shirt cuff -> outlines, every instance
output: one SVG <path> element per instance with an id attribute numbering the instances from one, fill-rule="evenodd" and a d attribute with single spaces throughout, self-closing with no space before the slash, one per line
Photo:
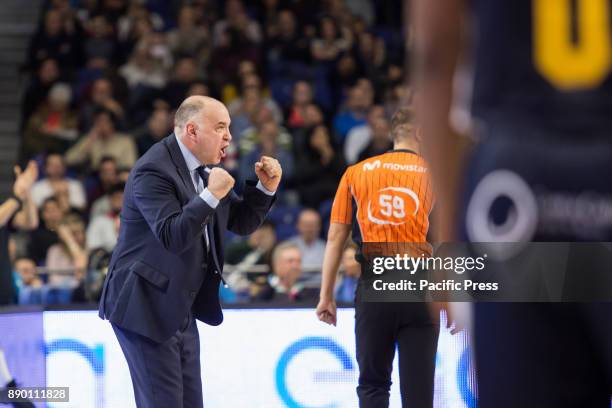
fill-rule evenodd
<path id="1" fill-rule="evenodd" d="M 212 209 L 216 208 L 219 203 L 219 199 L 216 198 L 208 189 L 209 188 L 205 188 L 200 194 L 200 196 Z"/>
<path id="2" fill-rule="evenodd" d="M 260 180 L 257 182 L 256 188 L 265 194 L 269 196 L 271 196 L 275 195 L 275 190 L 274 192 L 270 191 L 264 187 Z"/>

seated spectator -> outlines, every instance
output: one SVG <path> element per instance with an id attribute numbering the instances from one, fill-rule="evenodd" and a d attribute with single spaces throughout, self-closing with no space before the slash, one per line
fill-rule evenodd
<path id="1" fill-rule="evenodd" d="M 372 138 L 370 142 L 360 153 L 357 160 L 359 162 L 366 159 L 386 152 L 391 149 L 393 146 L 390 135 L 390 130 L 389 121 L 384 117 L 379 117 L 374 120 L 372 128 Z"/>
<path id="2" fill-rule="evenodd" d="M 311 85 L 305 81 L 297 81 L 294 85 L 292 103 L 287 112 L 286 117 L 286 124 L 289 129 L 303 128 L 306 124 L 306 109 L 312 102 L 313 95 Z"/>
<path id="3" fill-rule="evenodd" d="M 120 220 L 120 214 L 123 203 L 123 199 L 125 184 L 120 183 L 113 186 L 109 191 L 107 195 L 110 209 L 105 214 L 97 215 L 91 219 L 90 223 L 87 229 L 87 242 L 88 248 L 93 249 L 103 248 L 109 252 L 113 250 L 117 243 Z"/>
<path id="4" fill-rule="evenodd" d="M 289 242 L 282 242 L 274 250 L 272 256 L 272 270 L 273 274 L 270 278 L 270 285 L 274 291 L 274 301 L 288 301 L 313 300 L 318 298 L 319 288 L 306 288 L 301 281 L 302 276 L 301 253 L 297 245 Z"/>
<path id="5" fill-rule="evenodd" d="M 353 128 L 365 124 L 367 115 L 372 103 L 364 87 L 356 85 L 350 89 L 345 106 L 334 118 L 333 122 L 335 131 L 339 137 L 340 144 L 343 145 L 348 132 Z"/>
<path id="6" fill-rule="evenodd" d="M 100 14 L 93 17 L 89 20 L 86 27 L 87 37 L 84 43 L 84 52 L 86 60 L 96 59 L 100 58 L 110 61 L 116 60 L 117 56 L 117 46 L 113 27 L 104 15 Z"/>
<path id="7" fill-rule="evenodd" d="M 268 276 L 269 271 L 264 271 L 256 272 L 251 269 L 257 266 L 269 268 L 272 251 L 276 243 L 276 237 L 274 225 L 269 221 L 264 221 L 260 227 L 245 240 L 238 241 L 228 246 L 226 250 L 225 261 L 227 264 L 235 266 L 227 278 L 228 284 L 239 297 L 243 294 L 245 297 L 257 298 L 259 285 L 257 283 L 258 278 Z"/>
<path id="8" fill-rule="evenodd" d="M 32 116 L 28 119 L 24 134 L 23 147 L 24 157 L 34 157 L 39 154 L 49 151 L 58 151 L 65 152 L 78 135 L 77 124 L 77 116 L 75 112 L 70 109 L 71 93 L 71 89 L 67 84 L 57 83 L 50 89 L 46 102 L 38 108 Z"/>
<path id="9" fill-rule="evenodd" d="M 272 122 L 279 124 L 274 119 L 272 111 L 267 106 L 261 106 L 256 111 L 252 125 L 237 136 L 237 143 L 241 157 L 249 154 L 255 150 L 258 143 L 259 143 L 261 131 L 266 124 Z M 284 127 L 277 125 L 276 130 L 278 131 L 277 144 L 285 150 L 291 151 L 292 147 L 291 135 Z"/>
<path id="10" fill-rule="evenodd" d="M 90 220 L 96 215 L 106 213 L 110 207 L 109 205 L 101 206 L 100 212 L 97 211 L 96 201 L 100 198 L 106 195 L 111 188 L 120 181 L 116 159 L 110 156 L 105 156 L 100 161 L 100 165 L 98 170 L 92 177 L 88 179 L 87 192 L 88 202 L 91 208 L 90 213 Z"/>
<path id="11" fill-rule="evenodd" d="M 374 123 L 377 119 L 385 117 L 385 109 L 380 105 L 374 105 L 370 110 L 368 114 L 368 120 L 366 124 L 354 127 L 348 134 L 344 146 L 344 154 L 347 164 L 351 165 L 357 162 L 360 153 L 368 146 L 372 139 L 372 136 Z"/>
<path id="12" fill-rule="evenodd" d="M 282 147 L 279 142 L 280 134 L 280 130 L 277 124 L 273 120 L 263 124 L 257 135 L 257 143 L 254 149 L 240 158 L 239 173 L 239 179 L 243 181 L 253 179 L 255 176 L 253 167 L 253 163 L 257 162 L 263 155 L 276 158 L 282 166 L 283 172 L 282 184 L 286 184 L 289 179 L 293 176 L 293 159 L 290 150 Z"/>
<path id="13" fill-rule="evenodd" d="M 296 155 L 296 170 L 293 182 L 299 194 L 301 202 L 304 206 L 318 209 L 321 203 L 334 197 L 339 181 L 345 168 L 345 163 L 342 155 L 336 147 L 326 126 L 318 125 L 312 129 L 307 141 L 306 148 Z"/>
<path id="14" fill-rule="evenodd" d="M 211 84 L 213 82 L 218 89 L 223 89 L 228 85 L 234 82 L 236 78 L 235 72 L 238 72 L 241 65 L 245 61 L 250 61 L 254 64 L 257 64 L 260 54 L 258 48 L 243 35 L 239 30 L 233 29 L 227 29 L 221 36 L 219 46 L 215 47 L 210 58 L 215 63 L 210 65 L 209 71 Z"/>
<path id="15" fill-rule="evenodd" d="M 189 56 L 185 56 L 178 59 L 174 66 L 172 78 L 167 84 L 163 92 L 165 101 L 167 102 L 172 110 L 175 110 L 186 97 L 188 91 L 191 84 L 197 79 L 198 73 L 197 65 L 195 59 Z"/>
<path id="16" fill-rule="evenodd" d="M 28 62 L 27 64 L 30 69 L 36 69 L 40 63 L 46 59 L 51 58 L 57 60 L 61 69 L 68 70 L 78 66 L 80 54 L 80 47 L 77 38 L 71 33 L 67 33 L 64 28 L 62 15 L 59 10 L 49 9 L 44 16 L 43 23 L 31 40 L 28 52 Z"/>
<path id="17" fill-rule="evenodd" d="M 124 77 L 131 90 L 140 93 L 146 90 L 162 89 L 166 85 L 168 77 L 168 71 L 172 65 L 172 57 L 170 51 L 165 43 L 161 34 L 154 34 L 152 33 L 144 37 L 136 46 L 129 59 L 128 63 L 122 66 L 119 70 L 120 74 Z"/>
<path id="18" fill-rule="evenodd" d="M 43 286 L 43 281 L 39 278 L 35 262 L 31 259 L 26 257 L 17 257 L 13 263 L 14 267 L 13 268 L 16 275 L 16 279 L 18 294 L 18 303 L 22 305 L 42 304 L 42 294 L 41 289 Z"/>
<path id="19" fill-rule="evenodd" d="M 321 218 L 318 212 L 312 209 L 305 209 L 299 215 L 296 227 L 298 231 L 298 235 L 288 240 L 288 242 L 294 243 L 301 251 L 302 268 L 305 272 L 310 273 L 315 272 L 320 273 L 322 266 L 325 250 L 325 241 L 320 238 L 321 228 Z"/>
<path id="20" fill-rule="evenodd" d="M 345 302 L 350 303 L 354 302 L 355 294 L 358 282 L 361 275 L 361 264 L 355 259 L 356 251 L 356 246 L 353 244 L 347 246 L 344 251 L 341 262 L 342 278 L 335 290 L 337 302 Z"/>
<path id="21" fill-rule="evenodd" d="M 269 34 L 265 49 L 267 50 L 267 61 L 271 64 L 282 62 L 289 62 L 308 63 L 310 59 L 310 49 L 308 39 L 300 34 L 298 25 L 295 16 L 291 10 L 286 9 L 279 11 L 278 16 L 277 23 Z"/>
<path id="22" fill-rule="evenodd" d="M 195 58 L 198 67 L 203 68 L 207 66 L 212 46 L 208 26 L 198 21 L 196 13 L 193 7 L 189 5 L 183 5 L 179 11 L 177 21 L 177 28 L 170 30 L 167 34 L 167 42 L 175 58 L 185 54 Z"/>
<path id="23" fill-rule="evenodd" d="M 319 125 L 325 125 L 325 118 L 321 109 L 318 105 L 312 103 L 307 105 L 304 108 L 303 126 L 299 128 L 295 128 L 291 130 L 293 152 L 295 157 L 299 157 L 308 147 L 310 136 L 312 129 Z"/>
<path id="24" fill-rule="evenodd" d="M 48 248 L 46 259 L 46 266 L 49 272 L 49 276 L 47 284 L 50 290 L 48 294 L 45 303 L 49 304 L 56 303 L 70 303 L 74 289 L 80 285 L 84 278 L 86 271 L 88 260 L 88 256 L 85 232 L 85 225 L 82 219 L 77 214 L 69 214 L 62 220 L 57 229 L 57 233 L 59 237 L 59 242 Z"/>
<path id="25" fill-rule="evenodd" d="M 311 46 L 311 55 L 313 59 L 317 61 L 330 62 L 336 60 L 342 52 L 347 51 L 351 46 L 351 42 L 338 27 L 336 22 L 331 16 L 326 16 L 321 19 L 319 23 L 319 31 L 316 39 L 313 40 Z"/>
<path id="26" fill-rule="evenodd" d="M 213 32 L 213 43 L 215 47 L 221 46 L 223 42 L 223 34 L 229 29 L 235 30 L 248 41 L 254 44 L 259 44 L 262 40 L 263 37 L 259 23 L 248 16 L 241 1 L 239 0 L 228 0 L 225 4 L 225 18 L 219 21 L 214 25 Z"/>
<path id="27" fill-rule="evenodd" d="M 114 115 L 118 122 L 122 122 L 125 114 L 123 106 L 114 95 L 114 87 L 112 82 L 107 78 L 99 78 L 94 81 L 91 87 L 90 96 L 81 106 L 79 119 L 80 123 L 80 128 L 82 132 L 86 132 L 90 130 L 93 125 L 95 114 L 101 110 L 105 109 L 111 111 Z"/>
<path id="28" fill-rule="evenodd" d="M 198 95 L 203 96 L 210 96 L 211 93 L 209 85 L 205 81 L 201 80 L 197 80 L 193 82 L 192 82 L 187 92 L 187 97 L 192 96 Z"/>
<path id="29" fill-rule="evenodd" d="M 356 55 L 362 71 L 369 78 L 381 84 L 385 74 L 386 60 L 386 47 L 383 39 L 375 36 L 371 33 L 366 31 L 360 34 L 358 38 L 357 51 Z"/>
<path id="30" fill-rule="evenodd" d="M 142 156 L 149 148 L 162 139 L 170 134 L 172 131 L 173 124 L 169 112 L 165 109 L 155 109 L 150 116 L 147 122 L 146 128 L 142 130 L 140 134 L 136 134 L 136 141 L 137 143 L 139 156 Z"/>
<path id="31" fill-rule="evenodd" d="M 28 118 L 35 112 L 35 110 L 47 100 L 47 95 L 52 86 L 60 79 L 60 72 L 56 59 L 48 58 L 41 62 L 36 72 L 36 76 L 29 83 L 24 94 L 22 106 L 22 114 L 21 127 L 25 126 Z"/>
<path id="32" fill-rule="evenodd" d="M 94 125 L 90 131 L 84 136 L 80 140 L 77 144 L 67 151 L 66 156 L 66 162 L 69 166 L 73 166 L 89 164 L 90 169 L 96 171 L 100 164 L 101 159 L 106 156 L 110 156 L 115 158 L 119 167 L 132 167 L 136 160 L 137 150 L 134 142 L 132 138 L 126 135 L 116 132 L 116 127 L 114 114 L 108 110 L 102 110 L 97 112 L 94 118 Z"/>
<path id="33" fill-rule="evenodd" d="M 44 265 L 48 249 L 53 245 L 59 242 L 59 238 L 57 234 L 57 229 L 65 215 L 58 201 L 55 197 L 49 197 L 43 201 L 40 211 L 40 218 L 42 222 L 38 226 L 38 228 L 30 232 L 29 237 L 29 241 L 27 251 L 28 256 L 35 261 L 37 265 Z"/>
<path id="34" fill-rule="evenodd" d="M 40 207 L 45 199 L 54 196 L 67 196 L 68 204 L 68 208 L 83 210 L 87 204 L 85 193 L 82 185 L 80 181 L 68 178 L 65 175 L 66 170 L 63 156 L 58 153 L 49 153 L 45 159 L 45 177 L 34 184 L 32 188 L 32 198 L 37 207 Z"/>
<path id="35" fill-rule="evenodd" d="M 243 103 L 242 96 L 250 90 L 258 92 L 261 100 L 261 104 L 265 106 L 272 114 L 274 120 L 278 123 L 282 123 L 283 119 L 282 111 L 276 102 L 270 97 L 265 95 L 262 86 L 260 77 L 255 74 L 247 74 L 242 79 L 241 89 L 242 91 L 241 97 L 235 99 L 229 104 L 228 109 L 231 116 L 236 112 L 240 111 Z"/>

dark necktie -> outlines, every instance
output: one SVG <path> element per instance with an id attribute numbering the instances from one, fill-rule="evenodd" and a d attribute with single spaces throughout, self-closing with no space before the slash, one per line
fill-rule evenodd
<path id="1" fill-rule="evenodd" d="M 215 214 L 210 221 L 207 226 L 207 233 L 209 240 L 209 249 L 213 259 L 215 268 L 220 275 L 221 271 L 218 260 L 216 251 L 215 238 L 214 228 L 215 224 Z M 207 187 L 209 174 L 205 169 L 205 166 L 201 166 L 195 169 L 202 180 L 205 188 Z"/>

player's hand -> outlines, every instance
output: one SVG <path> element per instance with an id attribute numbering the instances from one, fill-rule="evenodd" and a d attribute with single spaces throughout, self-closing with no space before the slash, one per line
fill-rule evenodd
<path id="1" fill-rule="evenodd" d="M 235 183 L 234 179 L 228 172 L 223 169 L 218 167 L 215 167 L 210 170 L 207 189 L 219 200 L 225 197 L 233 187 Z"/>
<path id="2" fill-rule="evenodd" d="M 441 310 L 444 310 L 446 314 L 446 329 L 450 329 L 451 336 L 460 332 L 464 329 L 464 325 L 461 321 L 461 319 L 457 319 L 453 310 L 449 302 L 431 302 L 430 305 L 430 310 L 433 316 L 439 317 Z"/>
<path id="3" fill-rule="evenodd" d="M 13 192 L 15 196 L 21 200 L 25 200 L 29 193 L 32 186 L 38 177 L 38 167 L 34 161 L 30 161 L 27 166 L 23 172 L 19 166 L 15 166 L 14 171 L 16 179 L 13 188 Z"/>
<path id="4" fill-rule="evenodd" d="M 335 299 L 327 299 L 321 298 L 317 306 L 316 311 L 317 316 L 319 320 L 324 322 L 330 325 L 336 326 L 337 321 L 336 320 L 337 313 L 336 312 L 337 309 Z"/>
<path id="5" fill-rule="evenodd" d="M 280 163 L 276 159 L 266 156 L 262 156 L 260 160 L 255 163 L 255 172 L 259 180 L 266 189 L 272 192 L 276 191 L 281 180 L 282 174 L 282 169 Z"/>

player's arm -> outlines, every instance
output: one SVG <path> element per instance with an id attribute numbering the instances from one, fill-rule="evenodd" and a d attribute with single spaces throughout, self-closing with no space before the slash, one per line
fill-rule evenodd
<path id="1" fill-rule="evenodd" d="M 431 165 L 437 201 L 437 206 L 434 239 L 439 242 L 455 241 L 458 212 L 458 199 L 464 146 L 465 142 L 452 131 L 449 120 L 453 94 L 453 79 L 462 44 L 464 5 L 464 0 L 414 0 L 411 14 L 414 31 L 415 58 L 416 63 L 417 115 L 424 134 L 422 141 L 425 155 Z"/>
<path id="2" fill-rule="evenodd" d="M 320 294 L 320 300 L 316 310 L 317 317 L 322 321 L 329 324 L 336 325 L 336 308 L 334 292 L 336 276 L 344 247 L 352 227 L 352 196 L 350 192 L 350 188 L 351 168 L 349 168 L 342 177 L 334 199 L 330 219 L 330 225 L 323 263 L 322 274 L 322 282 Z"/>
<path id="3" fill-rule="evenodd" d="M 464 0 L 414 0 L 411 14 L 415 37 L 415 46 L 417 101 L 417 120 L 421 124 L 424 135 L 423 140 L 424 154 L 431 165 L 436 199 L 436 219 L 432 230 L 434 239 L 439 242 L 450 242 L 457 239 L 458 211 L 458 200 L 460 193 L 461 178 L 466 142 L 453 132 L 449 121 L 453 95 L 453 79 L 462 46 L 463 35 Z M 439 315 L 440 308 L 445 309 L 447 313 L 447 328 L 455 325 L 451 332 L 453 334 L 461 330 L 462 324 L 456 323 L 451 306 L 447 302 L 431 303 L 432 312 Z"/>

